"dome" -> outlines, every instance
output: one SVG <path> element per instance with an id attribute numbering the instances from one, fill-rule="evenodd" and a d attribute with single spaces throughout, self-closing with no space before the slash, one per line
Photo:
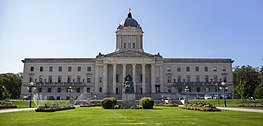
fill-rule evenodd
<path id="1" fill-rule="evenodd" d="M 125 20 L 120 23 L 120 26 L 125 27 L 138 27 L 139 26 L 138 22 L 134 19 L 132 18 L 132 14 L 129 12 L 128 16 Z"/>

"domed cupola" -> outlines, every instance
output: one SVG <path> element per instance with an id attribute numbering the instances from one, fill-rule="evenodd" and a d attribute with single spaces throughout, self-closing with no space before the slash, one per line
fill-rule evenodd
<path id="1" fill-rule="evenodd" d="M 133 18 L 131 13 L 129 8 L 129 10 L 128 17 L 123 21 L 120 23 L 115 33 L 116 33 L 116 51 L 128 50 L 132 50 L 143 51 L 143 33 L 142 29 L 137 21 Z"/>
<path id="2" fill-rule="evenodd" d="M 130 11 L 128 14 L 128 16 L 125 20 L 120 23 L 120 26 L 125 27 L 139 27 L 139 25 L 137 21 L 136 20 L 132 18 L 132 15 Z"/>

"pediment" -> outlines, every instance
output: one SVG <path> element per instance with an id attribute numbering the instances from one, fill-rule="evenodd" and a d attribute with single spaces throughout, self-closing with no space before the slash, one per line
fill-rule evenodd
<path id="1" fill-rule="evenodd" d="M 146 53 L 142 51 L 130 50 L 121 50 L 123 51 L 118 51 L 104 55 L 106 57 L 154 57 L 154 55 L 147 53 Z"/>

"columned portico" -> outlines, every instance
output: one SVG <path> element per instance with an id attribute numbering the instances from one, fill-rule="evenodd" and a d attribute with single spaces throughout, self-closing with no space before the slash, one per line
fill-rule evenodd
<path id="1" fill-rule="evenodd" d="M 132 64 L 132 75 L 134 88 L 134 93 L 136 93 L 136 64 Z"/>
<path id="2" fill-rule="evenodd" d="M 126 73 L 126 64 L 122 64 L 123 68 L 123 83 L 121 84 L 124 84 Z"/>
<path id="3" fill-rule="evenodd" d="M 145 81 L 146 83 L 145 76 L 145 68 L 146 64 L 141 64 L 142 66 L 142 92 L 143 94 L 146 93 L 146 84 Z"/>
<path id="4" fill-rule="evenodd" d="M 113 64 L 113 93 L 116 93 L 116 64 Z"/>
<path id="5" fill-rule="evenodd" d="M 155 84 L 155 68 L 154 64 L 151 64 L 151 93 L 156 93 Z"/>
<path id="6" fill-rule="evenodd" d="M 107 70 L 108 64 L 104 64 L 103 69 L 103 93 L 107 93 Z"/>

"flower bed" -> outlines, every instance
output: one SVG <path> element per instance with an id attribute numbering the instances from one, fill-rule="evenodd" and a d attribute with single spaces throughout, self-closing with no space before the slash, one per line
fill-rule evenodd
<path id="1" fill-rule="evenodd" d="M 187 104 L 183 106 L 183 109 L 192 110 L 207 111 L 221 111 L 221 110 L 212 105 L 208 103 L 209 104 L 205 103 L 197 103 L 193 104 Z"/>
<path id="2" fill-rule="evenodd" d="M 65 106 L 64 106 L 57 104 L 45 104 L 44 106 L 40 106 L 34 111 L 39 112 L 51 112 L 65 110 L 71 109 L 75 109 L 75 107 L 71 105 Z"/>
<path id="3" fill-rule="evenodd" d="M 0 108 L 16 108 L 18 107 L 11 104 L 12 103 L 5 102 L 0 102 Z"/>
<path id="4" fill-rule="evenodd" d="M 154 105 L 159 106 L 172 107 L 178 107 L 178 104 L 174 103 L 167 104 L 165 103 L 158 103 L 160 104 L 156 104 Z"/>
<path id="5" fill-rule="evenodd" d="M 259 103 L 243 103 L 238 106 L 240 107 L 263 107 L 263 104 Z"/>

